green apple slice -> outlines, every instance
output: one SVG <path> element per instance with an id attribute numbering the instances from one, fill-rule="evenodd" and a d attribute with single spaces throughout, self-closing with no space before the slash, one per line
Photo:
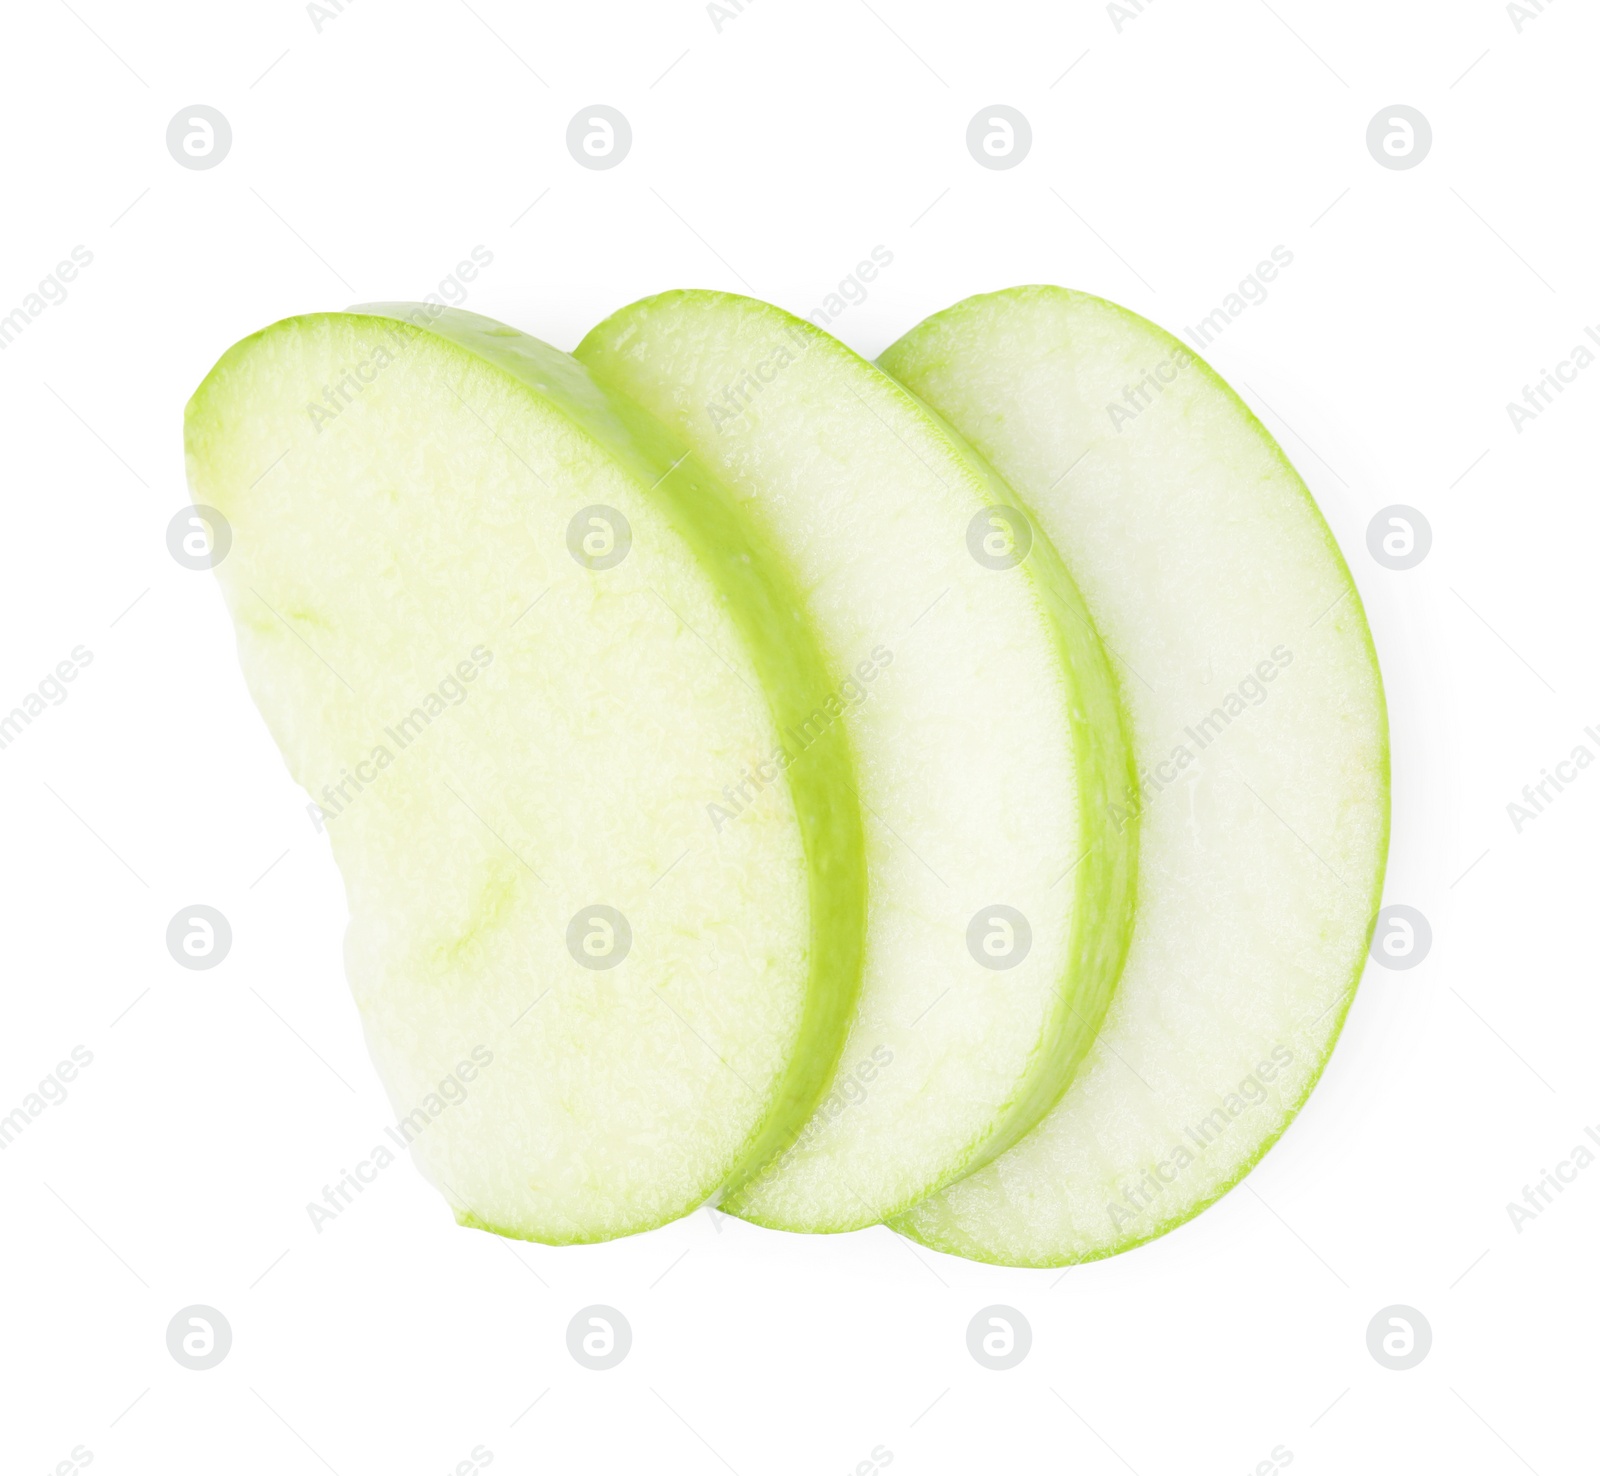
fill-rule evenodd
<path id="1" fill-rule="evenodd" d="M 1151 323 L 1106 301 L 1058 288 L 1030 287 L 970 299 L 922 323 L 883 354 L 882 365 L 951 420 L 1014 485 L 1062 552 L 1115 659 L 1132 719 L 1140 782 L 1119 809 L 1143 821 L 1136 929 L 1118 992 L 1097 1042 L 1056 1110 L 1010 1153 L 897 1220 L 894 1227 L 930 1246 L 982 1260 L 1025 1266 L 1061 1265 L 1107 1256 L 1153 1238 L 1196 1214 L 1239 1180 L 1281 1134 L 1318 1079 L 1354 995 L 1378 906 L 1388 835 L 1388 736 L 1380 674 L 1359 598 L 1338 549 L 1301 479 L 1255 417 L 1198 356 Z"/>
<path id="2" fill-rule="evenodd" d="M 864 849 L 844 736 L 822 733 L 794 765 L 772 770 L 758 811 L 736 827 L 713 823 L 725 789 L 771 758 L 832 682 L 782 570 L 708 475 L 660 427 L 598 386 L 570 356 L 476 315 L 396 304 L 286 320 L 227 352 L 188 404 L 186 436 L 192 494 L 232 524 L 232 549 L 217 566 L 249 687 L 295 778 L 315 799 L 345 881 L 350 912 L 345 961 L 368 1041 L 397 1116 L 379 1151 L 411 1151 L 465 1224 L 550 1243 L 594 1241 L 648 1228 L 686 1212 L 755 1171 L 808 1117 L 835 1064 L 859 984 L 865 915 Z"/>
<path id="3" fill-rule="evenodd" d="M 752 299 L 694 290 L 651 298 L 621 311 L 592 331 L 575 352 L 601 379 L 640 403 L 689 443 L 788 561 L 807 601 L 831 670 L 832 700 L 810 715 L 811 729 L 849 732 L 865 820 L 870 894 L 866 968 L 860 1003 L 829 1095 L 789 1152 L 721 1207 L 758 1224 L 793 1230 L 843 1231 L 875 1223 L 981 1164 L 1016 1141 L 1058 1099 L 1105 1012 L 1131 925 L 1134 828 L 1112 824 L 1107 803 L 1132 781 L 1114 677 L 1070 579 L 1045 537 L 1007 512 L 1017 500 L 960 438 L 894 381 L 814 326 Z M 735 828 L 762 811 L 759 793 L 727 820 Z"/>

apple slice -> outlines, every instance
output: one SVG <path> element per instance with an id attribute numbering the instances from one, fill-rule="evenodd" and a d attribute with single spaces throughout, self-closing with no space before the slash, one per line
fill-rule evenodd
<path id="1" fill-rule="evenodd" d="M 663 294 L 622 310 L 591 332 L 575 352 L 594 373 L 665 421 L 721 479 L 788 562 L 807 599 L 831 672 L 832 698 L 809 716 L 812 730 L 849 732 L 865 817 L 870 895 L 866 970 L 860 1002 L 831 1092 L 789 1152 L 721 1207 L 754 1222 L 789 1230 L 840 1231 L 875 1223 L 976 1167 L 1017 1140 L 1057 1099 L 1094 1034 L 1114 985 L 1131 919 L 1134 828 L 1112 824 L 1107 803 L 1132 781 L 1114 678 L 1071 581 L 1047 540 L 1010 509 L 1017 499 L 949 428 L 887 376 L 812 325 L 750 298 L 698 291 Z M 733 830 L 763 813 L 764 795 L 750 795 L 725 822 Z"/>
<path id="2" fill-rule="evenodd" d="M 1283 1131 L 1318 1079 L 1354 994 L 1378 907 L 1388 834 L 1387 728 L 1380 674 L 1359 598 L 1338 549 L 1299 476 L 1255 417 L 1198 356 L 1151 323 L 1106 301 L 1056 288 L 1030 287 L 969 299 L 921 324 L 884 353 L 881 364 L 951 420 L 1013 484 L 1061 550 L 1115 659 L 1133 723 L 1140 782 L 1120 810 L 1143 821 L 1135 933 L 1118 993 L 1097 1042 L 1059 1105 L 1030 1136 L 990 1166 L 896 1220 L 894 1228 L 940 1250 L 1010 1265 L 1063 1265 L 1137 1246 L 1191 1217 L 1237 1182 Z"/>
<path id="3" fill-rule="evenodd" d="M 345 879 L 351 917 L 345 959 L 369 1044 L 398 1118 L 378 1151 L 410 1150 L 464 1223 L 546 1243 L 593 1241 L 647 1228 L 684 1213 L 753 1171 L 805 1121 L 833 1069 L 859 983 L 865 908 L 863 844 L 843 733 L 818 733 L 801 763 L 771 769 L 757 810 L 738 825 L 715 825 L 711 806 L 780 750 L 832 682 L 782 572 L 712 480 L 649 418 L 602 390 L 571 357 L 476 315 L 401 304 L 286 320 L 241 342 L 224 355 L 188 405 L 186 435 L 192 494 L 232 524 L 232 550 L 217 566 L 249 687 L 296 780 L 312 794 Z"/>

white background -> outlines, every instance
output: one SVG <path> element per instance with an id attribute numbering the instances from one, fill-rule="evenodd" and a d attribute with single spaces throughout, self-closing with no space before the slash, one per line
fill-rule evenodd
<path id="1" fill-rule="evenodd" d="M 1596 365 L 1519 434 L 1504 408 L 1600 321 L 1594 197 L 1596 15 L 1574 0 L 1517 25 L 1502 3 L 1150 0 L 1118 24 L 1103 5 L 757 0 L 720 26 L 690 0 L 534 8 L 502 0 L 362 0 L 317 27 L 300 4 L 48 2 L 7 12 L 0 315 L 81 243 L 94 262 L 0 353 L 5 515 L 0 544 L 0 709 L 8 710 L 80 643 L 94 662 L 0 757 L 5 936 L 0 1115 L 81 1044 L 94 1063 L 0 1155 L 0 1470 L 42 1474 L 86 1446 L 97 1472 L 444 1473 L 483 1445 L 503 1471 L 849 1473 L 884 1446 L 896 1472 L 1250 1473 L 1284 1446 L 1297 1473 L 1593 1471 L 1600 1164 L 1518 1232 L 1505 1208 L 1596 1125 L 1595 768 L 1517 834 L 1505 807 L 1600 721 L 1593 653 Z M 1281 243 L 1295 262 L 1208 350 L 1304 472 L 1351 561 L 1377 635 L 1395 728 L 1395 830 L 1386 901 L 1419 907 L 1435 935 L 1420 967 L 1369 971 L 1322 1087 L 1245 1187 L 1154 1245 L 1064 1274 L 983 1268 L 921 1250 L 883 1230 L 808 1240 L 702 1214 L 626 1243 L 556 1251 L 465 1231 L 404 1162 L 318 1235 L 304 1205 L 375 1144 L 388 1114 L 341 975 L 342 886 L 245 692 L 215 581 L 168 556 L 164 528 L 184 501 L 181 406 L 224 347 L 281 315 L 426 294 L 480 243 L 495 256 L 467 304 L 569 348 L 600 316 L 646 292 L 692 284 L 750 291 L 806 313 L 880 243 L 895 260 L 834 331 L 870 356 L 928 313 L 976 290 L 1046 280 L 1103 293 L 1181 332 Z M 232 920 L 233 952 L 211 973 L 180 970 L 163 942 L 169 917 L 204 901 Z M 596 1374 L 568 1357 L 567 1320 L 591 1302 L 622 1309 L 635 1340 L 621 1367 Z M 619 168 L 587 172 L 565 150 L 567 120 L 597 101 L 626 113 L 635 143 Z M 980 169 L 964 147 L 969 118 L 1002 101 L 1032 121 L 1033 152 L 1008 172 Z M 1034 1328 L 1030 1357 L 1000 1374 L 968 1356 L 966 1324 L 991 1302 L 1020 1308 Z M 192 1302 L 220 1308 L 235 1336 L 226 1361 L 196 1374 L 168 1355 L 167 1322 Z M 1435 538 L 1421 566 L 1394 573 L 1367 554 L 1368 520 L 1395 502 L 1422 510 Z M 164 146 L 168 120 L 194 102 L 225 113 L 234 145 L 213 170 L 180 169 Z M 1417 169 L 1382 169 L 1365 147 L 1368 120 L 1394 102 L 1421 109 L 1435 142 Z M 1435 1341 L 1420 1367 L 1393 1373 L 1367 1352 L 1367 1323 L 1393 1302 L 1423 1311 Z"/>

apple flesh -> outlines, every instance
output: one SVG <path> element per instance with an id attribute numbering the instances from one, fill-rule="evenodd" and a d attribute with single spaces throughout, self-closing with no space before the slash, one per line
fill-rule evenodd
<path id="1" fill-rule="evenodd" d="M 1099 1258 L 1147 1241 L 1193 1216 L 1239 1180 L 1284 1130 L 1315 1084 L 1339 1032 L 1363 965 L 1381 890 L 1388 832 L 1388 735 L 1380 674 L 1360 601 L 1337 547 L 1302 481 L 1259 421 L 1193 352 L 1148 321 L 1101 299 L 1053 287 L 1030 287 L 969 299 L 919 325 L 882 355 L 882 365 L 951 421 L 1014 486 L 1060 549 L 1117 664 L 1134 731 L 1139 783 L 1118 802 L 1121 816 L 1142 821 L 1140 880 L 1133 938 L 1120 986 L 1098 1040 L 1057 1108 L 1010 1153 L 893 1221 L 896 1229 L 932 1247 L 1010 1266 L 1052 1266 Z"/>
<path id="2" fill-rule="evenodd" d="M 875 1223 L 979 1166 L 1018 1140 L 1057 1100 L 1092 1039 L 1114 986 L 1130 927 L 1137 824 L 1112 824 L 1108 805 L 1132 780 L 1114 677 L 1070 578 L 1041 530 L 1015 519 L 1016 497 L 948 426 L 885 374 L 815 327 L 761 301 L 694 290 L 653 297 L 616 313 L 586 336 L 575 355 L 601 379 L 663 421 L 715 473 L 791 569 L 823 646 L 833 700 L 810 720 L 848 733 L 865 818 L 870 898 L 866 971 L 858 1009 L 828 1097 L 789 1152 L 721 1206 L 751 1221 L 787 1230 L 844 1231 Z"/>
<path id="3" fill-rule="evenodd" d="M 403 1140 L 462 1222 L 552 1244 L 604 1239 L 660 1224 L 741 1183 L 800 1129 L 832 1074 L 860 981 L 865 901 L 864 845 L 843 732 L 819 733 L 799 764 L 770 770 L 758 804 L 735 825 L 715 825 L 711 811 L 831 689 L 788 577 L 712 480 L 658 425 L 603 390 L 572 357 L 476 315 L 397 304 L 286 320 L 229 349 L 188 404 L 185 441 L 193 496 L 231 521 L 233 549 L 215 568 L 234 620 L 245 679 L 295 778 L 316 800 L 348 889 L 348 977 Z"/>

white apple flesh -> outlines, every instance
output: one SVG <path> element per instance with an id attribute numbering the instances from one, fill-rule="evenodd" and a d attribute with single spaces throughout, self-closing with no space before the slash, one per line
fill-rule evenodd
<path id="1" fill-rule="evenodd" d="M 1112 824 L 1108 804 L 1132 782 L 1120 708 L 1107 659 L 1049 539 L 1007 514 L 1016 497 L 953 431 L 899 385 L 819 329 L 763 302 L 715 292 L 675 292 L 631 305 L 592 330 L 575 353 L 596 375 L 664 421 L 712 469 L 787 562 L 817 628 L 837 700 L 813 721 L 838 722 L 853 747 L 867 835 L 870 898 L 866 973 L 857 1013 L 830 1094 L 791 1150 L 722 1206 L 745 1219 L 788 1230 L 841 1231 L 875 1223 L 979 1166 L 1017 1140 L 1059 1097 L 1100 1022 L 1120 965 L 1129 926 L 1136 826 Z"/>
<path id="2" fill-rule="evenodd" d="M 1339 1032 L 1364 962 L 1381 888 L 1388 833 L 1388 737 L 1380 674 L 1359 598 L 1326 524 L 1285 455 L 1236 395 L 1184 345 L 1140 317 L 1095 297 L 1042 286 L 969 299 L 919 325 L 881 356 L 882 365 L 950 420 L 1017 489 L 1064 557 L 1114 658 L 1133 725 L 1139 780 L 1120 810 L 1143 821 L 1136 923 L 1125 971 L 1099 1038 L 1057 1108 L 1012 1151 L 893 1222 L 930 1247 L 1020 1267 L 1068 1264 L 1123 1251 L 1184 1222 L 1235 1184 L 1284 1130 L 1315 1084 Z"/>
<path id="3" fill-rule="evenodd" d="M 551 1243 L 598 1240 L 655 1226 L 738 1184 L 799 1130 L 831 1075 L 859 984 L 865 909 L 862 838 L 843 733 L 819 733 L 799 764 L 770 771 L 757 805 L 736 825 L 715 826 L 710 812 L 831 689 L 791 587 L 714 483 L 656 424 L 604 392 L 571 357 L 475 315 L 400 305 L 286 320 L 233 347 L 189 403 L 185 438 L 193 496 L 231 521 L 232 551 L 217 565 L 249 687 L 295 778 L 320 806 L 348 892 L 347 975 L 403 1141 L 464 1223 Z"/>

